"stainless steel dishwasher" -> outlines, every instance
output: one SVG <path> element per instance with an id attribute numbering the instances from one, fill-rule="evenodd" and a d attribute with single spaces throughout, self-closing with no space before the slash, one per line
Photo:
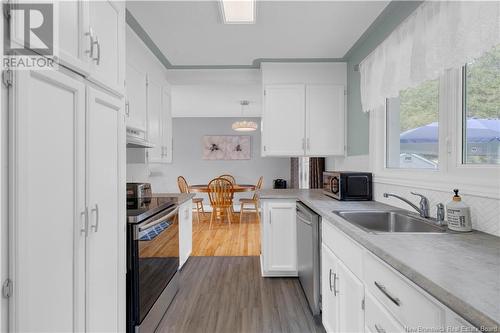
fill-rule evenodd
<path id="1" fill-rule="evenodd" d="M 297 236 L 298 270 L 298 276 L 313 315 L 317 317 L 320 313 L 320 253 L 320 216 L 300 202 L 297 202 L 296 210 Z"/>

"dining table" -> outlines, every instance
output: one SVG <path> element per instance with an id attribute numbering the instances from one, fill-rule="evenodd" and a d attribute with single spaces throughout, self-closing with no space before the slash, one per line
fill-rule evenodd
<path id="1" fill-rule="evenodd" d="M 254 191 L 256 190 L 256 186 L 251 184 L 233 184 L 232 188 L 234 193 L 241 192 L 249 192 Z M 209 189 L 208 184 L 201 184 L 197 185 L 192 185 L 188 186 L 189 192 L 196 193 L 208 193 Z"/>

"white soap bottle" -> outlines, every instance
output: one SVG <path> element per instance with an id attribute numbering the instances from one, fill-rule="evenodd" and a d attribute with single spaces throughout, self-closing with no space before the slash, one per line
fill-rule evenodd
<path id="1" fill-rule="evenodd" d="M 461 201 L 461 197 L 458 195 L 459 189 L 454 189 L 455 194 L 450 202 L 446 206 L 447 218 L 448 228 L 451 230 L 461 232 L 468 232 L 472 230 L 471 218 L 470 213 L 470 209 L 465 203 Z"/>

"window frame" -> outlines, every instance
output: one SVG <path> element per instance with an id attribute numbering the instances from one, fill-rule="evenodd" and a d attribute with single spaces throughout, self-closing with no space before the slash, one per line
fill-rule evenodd
<path id="1" fill-rule="evenodd" d="M 439 159 L 438 169 L 415 169 L 393 168 L 387 167 L 387 104 L 370 113 L 370 151 L 375 182 L 426 189 L 432 188 L 437 190 L 448 191 L 458 186 L 464 194 L 469 194 L 500 199 L 500 165 L 464 164 L 462 159 L 463 131 L 464 122 L 463 115 L 463 80 L 462 73 L 463 67 L 455 69 L 451 69 L 440 75 L 439 94 Z"/>

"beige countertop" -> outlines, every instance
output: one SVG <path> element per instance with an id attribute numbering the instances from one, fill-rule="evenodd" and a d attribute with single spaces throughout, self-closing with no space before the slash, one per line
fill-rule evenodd
<path id="1" fill-rule="evenodd" d="M 294 199 L 302 202 L 322 216 L 323 220 L 331 223 L 372 252 L 417 285 L 448 307 L 477 327 L 493 327 L 500 328 L 500 237 L 495 236 L 476 231 L 468 233 L 422 234 L 375 234 L 366 232 L 333 213 L 339 210 L 359 210 L 392 209 L 397 208 L 373 201 L 365 202 L 345 202 L 332 199 L 323 194 L 321 190 L 262 190 L 259 194 L 261 199 Z"/>
<path id="2" fill-rule="evenodd" d="M 160 197 L 173 197 L 177 198 L 177 204 L 181 205 L 182 204 L 189 200 L 190 200 L 196 195 L 192 193 L 154 193 L 153 196 Z"/>

